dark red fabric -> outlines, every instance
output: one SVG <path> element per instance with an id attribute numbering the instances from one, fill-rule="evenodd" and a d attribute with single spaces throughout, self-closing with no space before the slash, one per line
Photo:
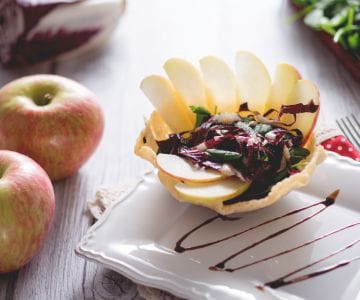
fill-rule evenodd
<path id="1" fill-rule="evenodd" d="M 343 156 L 346 156 L 360 162 L 360 152 L 351 144 L 347 138 L 342 135 L 338 135 L 322 142 L 321 144 L 326 150 L 335 152 Z"/>

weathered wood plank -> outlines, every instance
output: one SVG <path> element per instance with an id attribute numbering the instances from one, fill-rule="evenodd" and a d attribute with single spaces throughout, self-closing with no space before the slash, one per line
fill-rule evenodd
<path id="1" fill-rule="evenodd" d="M 273 71 L 276 63 L 284 61 L 294 64 L 306 79 L 314 80 L 320 87 L 322 104 L 320 120 L 333 125 L 336 118 L 352 113 L 360 113 L 360 84 L 356 83 L 312 32 L 299 23 L 290 25 L 286 20 L 292 11 L 286 1 L 248 1 L 228 0 L 224 1 L 208 0 L 188 1 L 180 0 L 173 1 L 161 0 L 147 1 L 133 0 L 128 3 L 128 9 L 116 33 L 106 47 L 96 52 L 70 61 L 57 63 L 56 73 L 75 79 L 92 89 L 98 96 L 106 117 L 106 127 L 102 141 L 96 153 L 76 175 L 55 183 L 57 206 L 55 220 L 49 237 L 44 247 L 28 266 L 13 274 L 0 276 L 0 299 L 123 299 L 139 299 L 135 285 L 120 275 L 74 255 L 74 248 L 92 222 L 91 218 L 85 211 L 85 201 L 93 196 L 98 186 L 115 184 L 127 178 L 138 174 L 148 165 L 133 155 L 133 146 L 137 135 L 143 124 L 142 117 L 151 111 L 151 107 L 138 88 L 141 78 L 152 73 L 162 73 L 161 66 L 167 58 L 174 56 L 185 57 L 194 62 L 202 56 L 210 54 L 219 55 L 231 64 L 236 50 L 244 49 L 256 52 Z M 43 65 L 24 70 L 10 71 L 0 70 L 0 85 L 23 75 L 50 72 L 52 65 Z"/>

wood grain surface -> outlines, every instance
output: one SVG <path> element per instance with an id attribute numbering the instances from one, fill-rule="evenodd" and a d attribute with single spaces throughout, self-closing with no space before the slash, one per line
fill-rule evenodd
<path id="1" fill-rule="evenodd" d="M 69 61 L 48 63 L 44 65 L 17 70 L 0 70 L 0 86 L 23 75 L 39 73 L 55 73 L 77 80 L 95 92 L 105 113 L 106 125 L 102 141 L 96 152 L 78 173 L 64 180 L 54 183 L 56 194 L 56 216 L 49 236 L 42 250 L 29 264 L 16 273 L 0 276 L 0 299 L 141 299 L 135 284 L 118 274 L 76 256 L 73 250 L 93 221 L 85 209 L 85 202 L 92 197 L 99 186 L 116 184 L 141 172 L 147 165 L 133 154 L 133 146 L 137 135 L 143 124 L 143 117 L 151 112 L 151 106 L 139 89 L 139 83 L 144 76 L 154 73 L 163 74 L 162 65 L 168 57 L 179 56 L 195 62 L 201 57 L 210 54 L 218 55 L 232 64 L 236 50 L 248 50 L 257 54 L 273 72 L 277 62 L 287 62 L 296 66 L 304 78 L 314 81 L 319 87 L 321 94 L 321 108 L 320 121 L 335 126 L 335 120 L 351 113 L 360 114 L 360 87 L 315 35 L 300 23 L 290 24 L 287 19 L 293 12 L 287 1 L 271 0 L 266 1 L 208 0 L 129 0 L 126 11 L 114 35 L 105 47 L 95 52 Z"/>

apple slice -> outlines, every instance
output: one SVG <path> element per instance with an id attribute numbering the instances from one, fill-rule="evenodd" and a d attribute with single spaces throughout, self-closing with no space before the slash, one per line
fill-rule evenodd
<path id="1" fill-rule="evenodd" d="M 274 109 L 279 110 L 282 104 L 286 104 L 290 94 L 298 80 L 301 79 L 301 75 L 291 64 L 282 63 L 277 65 L 274 79 L 270 89 L 269 97 L 267 101 L 266 110 L 273 108 Z"/>
<path id="2" fill-rule="evenodd" d="M 208 105 L 207 101 L 204 83 L 200 74 L 198 70 L 190 63 L 183 59 L 177 58 L 173 58 L 166 61 L 166 62 L 163 66 L 169 78 L 173 84 L 175 88 L 179 93 L 187 104 L 188 106 L 192 105 L 197 106 L 201 106 L 205 108 L 210 109 L 212 105 Z"/>
<path id="3" fill-rule="evenodd" d="M 320 104 L 318 88 L 310 81 L 306 80 L 298 80 L 294 86 L 289 96 L 284 105 L 291 105 L 299 103 L 308 104 L 312 100 L 315 104 L 319 105 Z M 303 133 L 304 139 L 304 144 L 305 144 L 313 130 L 316 124 L 317 119 L 319 114 L 319 108 L 316 113 L 302 113 L 297 115 L 296 122 L 290 127 L 299 129 Z M 292 122 L 294 116 L 288 115 L 282 115 L 281 121 L 288 123 Z"/>
<path id="4" fill-rule="evenodd" d="M 179 132 L 193 129 L 192 113 L 187 106 L 177 94 L 171 83 L 168 79 L 161 76 L 156 75 L 152 75 L 145 78 L 141 83 L 140 88 L 152 103 L 161 116 L 173 132 Z"/>
<path id="5" fill-rule="evenodd" d="M 195 203 L 200 203 L 212 201 L 224 201 L 238 196 L 246 191 L 250 185 L 250 183 L 245 183 L 241 181 L 237 178 L 228 178 L 214 183 L 200 184 L 194 184 L 180 183 L 182 182 L 175 183 L 174 188 L 181 198 L 182 199 Z"/>
<path id="6" fill-rule="evenodd" d="M 263 63 L 254 55 L 252 53 L 243 51 L 239 51 L 236 55 L 236 59 L 235 63 L 236 73 L 238 81 L 239 93 L 241 103 L 248 102 L 249 108 L 252 110 L 264 113 L 266 101 L 267 100 L 271 84 L 271 79 L 267 70 Z"/>
<path id="7" fill-rule="evenodd" d="M 200 65 L 204 80 L 209 93 L 210 98 L 211 98 L 217 107 L 217 112 L 237 112 L 239 108 L 240 102 L 238 101 L 237 90 L 237 83 L 235 75 L 226 63 L 220 59 L 216 57 L 212 56 L 208 56 L 200 59 Z"/>
<path id="8" fill-rule="evenodd" d="M 161 154 L 163 153 L 157 155 L 157 164 L 159 168 L 165 173 L 179 180 L 191 182 L 210 182 L 217 181 L 225 177 L 219 172 L 211 170 L 195 168 L 188 162 L 184 159 L 178 156 L 169 154 Z"/>

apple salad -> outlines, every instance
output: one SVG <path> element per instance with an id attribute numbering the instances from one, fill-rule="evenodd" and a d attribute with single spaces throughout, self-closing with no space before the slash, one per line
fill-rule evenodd
<path id="1" fill-rule="evenodd" d="M 157 109 L 151 115 L 139 137 L 135 149 L 136 154 L 152 163 L 158 170 L 158 176 L 161 182 L 176 199 L 211 208 L 221 214 L 226 214 L 254 210 L 270 205 L 281 198 L 293 189 L 306 185 L 315 168 L 326 157 L 325 152 L 321 146 L 317 146 L 312 133 L 319 113 L 319 93 L 314 83 L 302 79 L 295 68 L 287 64 L 279 64 L 272 82 L 264 64 L 252 53 L 240 51 L 236 54 L 235 74 L 225 62 L 213 56 L 206 57 L 200 60 L 201 73 L 187 61 L 180 59 L 170 59 L 165 63 L 164 68 L 169 78 L 153 75 L 142 80 L 141 89 Z"/>

